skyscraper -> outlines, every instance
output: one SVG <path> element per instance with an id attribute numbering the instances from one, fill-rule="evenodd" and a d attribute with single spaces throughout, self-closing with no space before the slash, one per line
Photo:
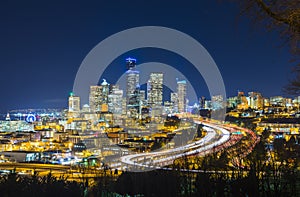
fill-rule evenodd
<path id="1" fill-rule="evenodd" d="M 112 86 L 110 94 L 108 96 L 108 110 L 114 114 L 122 114 L 122 104 L 123 90 L 120 90 L 118 85 L 113 85 L 115 86 Z"/>
<path id="2" fill-rule="evenodd" d="M 186 90 L 187 92 L 186 87 L 186 81 L 184 80 L 180 80 L 182 81 L 177 81 L 177 86 L 178 102 L 178 112 L 181 113 L 186 111 Z"/>
<path id="3" fill-rule="evenodd" d="M 160 106 L 162 105 L 163 95 L 163 73 L 151 73 L 150 75 L 150 79 L 148 80 L 147 87 L 147 96 L 148 104 L 151 106 Z"/>
<path id="4" fill-rule="evenodd" d="M 126 59 L 126 68 L 127 70 L 131 70 L 136 68 L 136 59 L 134 58 L 129 57 L 127 58 Z"/>
<path id="5" fill-rule="evenodd" d="M 249 105 L 248 106 L 248 101 L 245 95 L 244 96 L 244 92 L 238 91 L 237 102 L 237 109 L 242 110 L 248 109 Z"/>
<path id="6" fill-rule="evenodd" d="M 80 110 L 80 97 L 76 96 L 75 96 L 73 92 L 71 92 L 68 100 L 69 112 L 79 112 Z"/>
<path id="7" fill-rule="evenodd" d="M 102 85 L 94 86 L 90 86 L 90 90 L 89 101 L 90 108 L 92 112 L 98 112 L 102 111 L 102 109 L 103 105 L 107 105 L 108 103 L 108 97 L 110 89 L 110 86 L 104 78 L 103 81 L 101 84 Z"/>
<path id="8" fill-rule="evenodd" d="M 140 90 L 140 94 L 139 98 L 142 106 L 143 106 L 147 105 L 146 100 L 146 94 L 145 90 Z"/>
<path id="9" fill-rule="evenodd" d="M 170 97 L 172 98 L 170 98 L 172 105 L 172 111 L 173 113 L 177 113 L 178 111 L 178 94 L 174 92 L 172 92 Z"/>
<path id="10" fill-rule="evenodd" d="M 214 110 L 218 110 L 223 108 L 224 106 L 224 99 L 222 95 L 214 95 L 214 97 L 213 95 L 211 99 L 212 105 L 212 109 Z"/>
<path id="11" fill-rule="evenodd" d="M 263 107 L 263 98 L 261 94 L 262 93 L 254 92 L 250 92 L 248 93 L 249 99 L 249 107 L 253 109 L 262 109 Z"/>
<path id="12" fill-rule="evenodd" d="M 199 100 L 200 108 L 203 109 L 205 108 L 205 101 L 206 99 L 203 95 Z"/>
<path id="13" fill-rule="evenodd" d="M 139 112 L 140 103 L 139 94 L 140 87 L 139 86 L 139 71 L 136 70 L 136 59 L 132 58 L 127 58 L 126 61 L 126 68 L 128 69 L 126 72 L 126 100 L 127 110 L 130 116 L 133 117 L 137 117 L 137 113 Z"/>

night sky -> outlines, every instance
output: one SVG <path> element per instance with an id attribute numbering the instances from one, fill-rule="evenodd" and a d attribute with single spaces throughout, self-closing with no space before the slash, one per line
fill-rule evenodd
<path id="1" fill-rule="evenodd" d="M 219 68 L 226 86 L 227 97 L 236 95 L 238 90 L 245 91 L 257 91 L 268 97 L 282 94 L 282 87 L 287 83 L 290 72 L 294 64 L 290 61 L 291 57 L 287 46 L 281 47 L 282 43 L 277 32 L 269 32 L 260 26 L 253 25 L 246 16 L 239 16 L 239 9 L 236 4 L 225 1 L 220 2 L 212 0 L 200 1 L 158 0 L 144 1 L 140 0 L 122 1 L 54 1 L 28 1 L 1 0 L 0 5 L 0 87 L 1 91 L 0 104 L 0 112 L 5 114 L 8 110 L 24 108 L 60 108 L 67 107 L 67 96 L 72 89 L 76 73 L 81 63 L 90 50 L 102 40 L 115 33 L 129 28 L 141 26 L 163 26 L 176 29 L 193 37 L 205 47 L 213 58 Z M 162 50 L 149 48 L 130 51 L 115 59 L 105 73 L 105 78 L 111 83 L 115 82 L 125 70 L 125 58 L 129 56 L 137 58 L 138 63 L 157 61 L 165 63 L 179 69 L 188 62 L 175 54 Z M 200 85 L 197 88 L 197 95 L 209 96 L 208 91 L 202 78 L 191 80 Z M 194 74 L 191 68 L 184 71 L 188 75 Z"/>

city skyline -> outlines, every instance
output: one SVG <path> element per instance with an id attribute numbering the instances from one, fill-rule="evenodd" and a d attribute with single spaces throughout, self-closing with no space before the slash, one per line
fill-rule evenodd
<path id="1" fill-rule="evenodd" d="M 300 105 L 300 96 L 290 97 L 285 97 L 281 95 L 268 97 L 263 96 L 260 92 L 250 92 L 238 91 L 236 95 L 232 95 L 225 98 L 221 95 L 214 95 L 210 98 L 202 97 L 195 103 L 189 103 L 188 98 L 186 95 L 186 81 L 177 79 L 177 91 L 169 93 L 170 99 L 163 99 L 160 105 L 157 103 L 153 105 L 150 97 L 150 103 L 147 97 L 147 91 L 140 89 L 138 104 L 141 101 L 142 106 L 156 109 L 161 106 L 163 113 L 167 114 L 189 112 L 193 109 L 206 109 L 214 111 L 226 107 L 230 110 L 236 109 L 243 111 L 251 110 L 260 111 L 264 108 L 268 108 L 270 106 L 277 106 L 291 108 Z M 73 92 L 70 92 L 68 97 L 65 98 L 68 106 L 63 108 L 27 108 L 13 109 L 9 110 L 0 117 L 0 120 L 6 120 L 10 113 L 12 113 L 16 116 L 19 114 L 25 121 L 27 116 L 42 114 L 47 114 L 54 117 L 66 110 L 73 113 L 78 114 L 82 112 L 88 112 L 99 113 L 104 111 L 108 111 L 114 114 L 122 114 L 122 110 L 124 110 L 124 103 L 126 107 L 126 95 L 123 94 L 124 90 L 119 88 L 119 84 L 109 84 L 104 78 L 102 83 L 90 86 L 90 95 L 89 93 L 90 100 L 89 104 L 85 103 L 82 103 L 80 97 Z M 47 113 L 47 111 L 51 111 L 52 115 Z M 150 73 L 154 75 L 159 73 Z M 21 117 L 16 119 L 21 119 Z"/>
<path id="2" fill-rule="evenodd" d="M 245 1 L 193 0 L 187 1 L 173 0 L 89 1 L 71 0 L 57 1 L 20 0 L 16 1 L 1 1 L 0 6 L 0 91 L 0 191 L 3 196 L 122 196 L 300 196 L 300 77 L 300 67 L 298 60 L 300 4 L 296 0 L 286 1 L 253 0 Z"/>
<path id="3" fill-rule="evenodd" d="M 124 75 L 126 75 L 126 89 L 120 89 L 119 83 L 111 84 L 104 78 L 100 78 L 98 83 L 90 86 L 89 97 L 89 101 L 84 103 L 80 101 L 80 97 L 75 92 L 71 91 L 69 94 L 68 106 L 55 109 L 67 109 L 71 112 L 79 113 L 82 110 L 87 110 L 91 112 L 99 112 L 107 110 L 112 113 L 121 114 L 122 110 L 123 101 L 127 101 L 124 104 L 126 105 L 128 111 L 128 106 L 135 107 L 142 105 L 155 109 L 160 106 L 162 106 L 168 110 L 171 104 L 174 112 L 178 113 L 186 112 L 188 106 L 190 108 L 196 105 L 204 109 L 209 109 L 216 110 L 224 107 L 224 102 L 227 102 L 226 106 L 230 108 L 244 109 L 245 110 L 249 108 L 254 109 L 262 108 L 265 102 L 270 103 L 270 100 L 279 100 L 283 103 L 282 99 L 288 100 L 288 106 L 295 102 L 298 104 L 299 100 L 299 96 L 285 97 L 278 95 L 269 97 L 265 97 L 261 92 L 251 91 L 248 92 L 248 97 L 244 95 L 244 91 L 238 90 L 236 95 L 228 95 L 224 99 L 222 95 L 212 95 L 208 97 L 200 96 L 196 102 L 189 102 L 189 98 L 187 95 L 187 82 L 185 78 L 179 79 L 175 75 L 173 80 L 176 81 L 177 87 L 176 91 L 172 91 L 170 87 L 163 83 L 164 72 L 151 72 L 145 77 L 150 79 L 144 84 L 140 84 L 140 74 L 144 74 L 137 69 L 137 59 L 132 57 L 127 57 L 123 63 L 126 69 Z M 6 111 L 23 110 L 28 110 L 31 108 L 20 108 L 18 109 L 10 109 Z M 239 100 L 239 105 L 232 105 L 232 102 L 237 102 Z M 134 103 L 129 104 L 133 97 L 134 99 Z M 33 111 L 39 108 L 32 108 Z M 6 118 L 10 114 L 6 113 Z M 164 89 L 168 89 L 167 93 Z M 39 109 L 46 109 L 46 107 Z M 142 88 L 141 86 L 147 86 Z"/>
<path id="4" fill-rule="evenodd" d="M 147 25 L 159 25 L 176 29 L 188 34 L 200 42 L 208 51 L 216 62 L 224 79 L 227 95 L 235 95 L 238 90 L 260 92 L 266 97 L 282 95 L 281 89 L 288 81 L 291 69 L 294 65 L 290 60 L 287 47 L 277 47 L 276 43 L 281 43 L 279 36 L 275 33 L 264 32 L 260 29 L 252 30 L 251 23 L 248 19 L 241 17 L 237 20 L 239 13 L 238 7 L 230 3 L 200 2 L 193 1 L 188 4 L 177 1 L 172 1 L 172 6 L 168 6 L 170 2 L 134 2 L 134 14 L 126 14 L 122 11 L 133 6 L 122 2 L 118 2 L 120 6 L 115 7 L 113 2 L 106 3 L 106 9 L 98 3 L 82 6 L 78 4 L 69 4 L 60 2 L 60 8 L 50 3 L 45 7 L 33 2 L 20 3 L 6 2 L 1 8 L 1 23 L 4 31 L 0 33 L 1 44 L 0 62 L 2 70 L 0 88 L 4 93 L 1 99 L 0 113 L 5 113 L 9 110 L 23 108 L 63 108 L 67 106 L 65 98 L 72 89 L 72 85 L 78 68 L 81 62 L 90 50 L 98 43 L 110 35 L 125 29 L 132 27 Z M 99 76 L 99 79 L 105 78 L 113 84 L 120 74 L 124 73 L 123 61 L 126 56 L 135 56 L 140 63 L 153 61 L 166 63 L 180 70 L 184 66 L 185 74 L 190 75 L 194 71 L 185 59 L 174 54 L 163 50 L 150 49 L 135 50 L 120 56 L 113 61 L 105 73 L 105 77 Z M 199 82 L 197 89 L 198 96 L 208 97 L 208 91 L 203 79 L 190 79 L 193 84 Z M 145 17 L 151 13 L 155 10 L 156 15 L 151 17 Z M 125 15 L 128 21 L 120 22 Z M 113 18 L 109 10 L 115 13 Z M 110 25 L 106 24 L 108 19 L 111 21 Z M 75 10 L 81 10 L 80 15 Z M 64 11 L 68 9 L 68 16 Z M 170 13 L 167 17 L 165 11 Z M 53 15 L 55 9 L 56 16 Z M 168 20 L 171 16 L 172 20 Z"/>
<path id="5" fill-rule="evenodd" d="M 187 95 L 187 83 L 186 79 L 175 78 L 177 86 L 176 91 L 171 91 L 168 99 L 163 99 L 164 89 L 169 87 L 164 87 L 164 72 L 152 72 L 147 76 L 149 79 L 146 84 L 146 90 L 141 89 L 140 76 L 146 74 L 137 70 L 137 59 L 130 57 L 125 59 L 126 72 L 124 73 L 126 76 L 126 87 L 124 90 L 119 88 L 119 84 L 109 84 L 106 79 L 102 79 L 102 82 L 95 85 L 90 86 L 89 99 L 89 105 L 82 103 L 81 105 L 89 109 L 90 112 L 96 112 L 98 113 L 107 111 L 117 115 L 125 114 L 129 117 L 141 118 L 141 112 L 144 107 L 146 107 L 152 111 L 150 116 L 154 116 L 164 114 L 181 113 L 193 111 L 193 108 L 201 109 L 218 110 L 226 107 L 241 110 L 246 110 L 250 109 L 255 110 L 260 110 L 267 106 L 274 106 L 278 105 L 284 107 L 290 108 L 296 105 L 299 105 L 299 96 L 292 98 L 285 98 L 281 96 L 274 96 L 269 98 L 263 97 L 261 93 L 252 91 L 248 92 L 248 96 L 242 91 L 238 91 L 236 95 L 224 98 L 223 95 L 211 95 L 211 98 L 199 97 L 199 100 L 193 103 L 189 103 L 189 99 Z M 72 91 L 69 98 L 69 110 L 74 111 L 74 106 L 78 106 L 80 102 L 80 98 L 75 96 L 75 95 Z M 76 104 L 72 103 L 74 99 L 78 103 Z M 79 105 L 79 109 L 75 111 L 80 112 L 80 103 Z M 127 93 L 123 96 L 123 91 Z M 123 102 L 124 100 L 125 107 L 123 107 Z"/>

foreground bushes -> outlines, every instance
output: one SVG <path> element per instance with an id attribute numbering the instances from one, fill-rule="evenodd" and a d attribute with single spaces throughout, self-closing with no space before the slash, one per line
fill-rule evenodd
<path id="1" fill-rule="evenodd" d="M 42 177 L 37 176 L 36 174 L 32 176 L 21 176 L 13 173 L 0 177 L 0 196 L 5 197 L 12 197 L 16 196 L 21 197 L 57 197 L 62 196 L 66 197 L 67 196 L 77 197 L 83 196 L 83 185 L 79 183 L 75 182 L 69 182 L 62 178 L 58 179 L 54 177 L 50 174 L 48 176 Z"/>

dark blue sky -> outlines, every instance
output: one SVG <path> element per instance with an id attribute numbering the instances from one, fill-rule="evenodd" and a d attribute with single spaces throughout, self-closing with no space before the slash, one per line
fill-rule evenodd
<path id="1" fill-rule="evenodd" d="M 291 58 L 288 47 L 280 47 L 282 43 L 277 32 L 266 32 L 263 27 L 253 26 L 245 16 L 239 17 L 239 9 L 235 4 L 211 0 L 201 1 L 156 0 L 146 1 L 137 0 L 125 1 L 120 0 L 100 1 L 20 1 L 11 1 L 5 0 L 0 2 L 0 63 L 1 67 L 0 82 L 1 95 L 0 100 L 0 112 L 18 108 L 45 108 L 66 107 L 68 94 L 72 89 L 76 73 L 82 61 L 91 49 L 101 41 L 110 35 L 129 28 L 149 25 L 170 27 L 183 32 L 195 38 L 205 47 L 218 65 L 224 80 L 228 97 L 236 95 L 237 90 L 262 92 L 263 96 L 270 96 L 282 94 L 282 88 L 287 82 L 291 68 L 294 64 L 289 61 Z M 113 62 L 106 73 L 105 77 L 112 80 L 125 71 L 124 56 L 130 56 L 136 57 L 140 63 L 152 61 L 163 62 L 178 68 L 186 62 L 172 54 L 161 50 L 145 49 L 128 52 Z M 207 96 L 208 92 L 203 80 L 199 79 L 198 94 Z M 192 74 L 192 70 L 186 70 L 187 74 Z"/>

